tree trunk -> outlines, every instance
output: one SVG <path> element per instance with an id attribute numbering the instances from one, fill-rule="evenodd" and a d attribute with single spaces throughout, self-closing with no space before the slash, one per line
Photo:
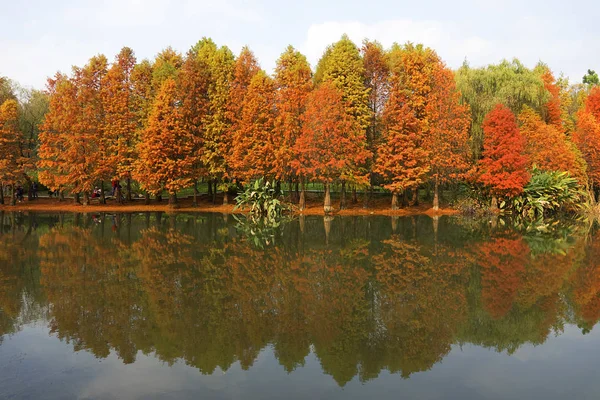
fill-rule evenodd
<path id="1" fill-rule="evenodd" d="M 333 207 L 331 205 L 330 185 L 330 183 L 326 183 L 325 186 L 325 192 L 324 207 L 324 211 L 327 215 L 333 211 Z"/>
<path id="2" fill-rule="evenodd" d="M 176 193 L 169 193 L 168 204 L 170 207 L 174 207 L 177 205 L 178 201 L 177 202 L 177 197 Z"/>
<path id="3" fill-rule="evenodd" d="M 86 191 L 84 191 L 83 196 L 83 204 L 84 206 L 88 206 L 89 204 L 89 193 Z"/>
<path id="4" fill-rule="evenodd" d="M 197 180 L 194 180 L 194 186 L 193 201 L 192 205 L 193 207 L 197 207 L 198 205 L 197 199 L 198 195 L 198 189 Z"/>
<path id="5" fill-rule="evenodd" d="M 217 194 L 217 179 L 213 180 L 213 204 L 216 204 Z"/>
<path id="6" fill-rule="evenodd" d="M 391 207 L 392 211 L 395 211 L 399 209 L 398 199 L 398 195 L 396 191 L 395 190 L 392 194 L 392 198 Z"/>
<path id="7" fill-rule="evenodd" d="M 33 199 L 33 182 L 30 180 L 28 180 L 28 201 L 32 201 Z"/>
<path id="8" fill-rule="evenodd" d="M 106 204 L 106 198 L 104 186 L 104 181 L 101 181 L 100 186 L 101 195 L 100 202 L 102 204 Z"/>
<path id="9" fill-rule="evenodd" d="M 363 209 L 368 209 L 369 205 L 369 188 L 365 188 L 363 203 Z"/>
<path id="10" fill-rule="evenodd" d="M 117 200 L 117 201 L 120 205 L 122 202 L 122 198 L 120 185 L 121 184 L 117 185 L 115 192 L 115 196 Z"/>
<path id="11" fill-rule="evenodd" d="M 150 203 L 150 196 L 148 192 L 149 191 L 144 191 L 144 197 L 145 197 L 144 201 L 145 205 L 149 205 Z"/>
<path id="12" fill-rule="evenodd" d="M 497 197 L 498 196 L 494 195 L 492 197 L 491 203 L 491 207 L 493 210 L 493 211 L 497 210 L 498 206 L 498 202 Z"/>
<path id="13" fill-rule="evenodd" d="M 402 194 L 402 207 L 405 208 L 408 206 L 408 191 L 406 190 L 404 190 Z"/>
<path id="14" fill-rule="evenodd" d="M 11 187 L 11 199 L 10 204 L 11 206 L 15 206 L 16 204 L 16 196 L 14 184 L 12 184 Z"/>
<path id="15" fill-rule="evenodd" d="M 75 196 L 75 203 L 80 204 L 81 204 L 80 197 L 80 193 L 76 193 Z"/>
<path id="16" fill-rule="evenodd" d="M 305 186 L 304 181 L 305 180 L 301 179 L 300 184 L 301 190 L 300 188 L 299 203 L 299 207 L 300 211 L 303 211 L 306 207 L 306 201 Z"/>
<path id="17" fill-rule="evenodd" d="M 323 220 L 324 220 L 324 227 L 326 239 L 326 245 L 330 244 L 329 243 L 329 240 L 331 228 L 331 226 L 333 218 L 332 216 L 325 216 Z"/>
<path id="18" fill-rule="evenodd" d="M 4 205 L 5 204 L 4 195 L 4 185 L 2 184 L 0 184 L 0 204 Z"/>
<path id="19" fill-rule="evenodd" d="M 418 206 L 419 204 L 419 188 L 417 187 L 413 189 L 412 196 L 412 202 L 411 200 L 412 206 Z"/>
<path id="20" fill-rule="evenodd" d="M 358 201 L 356 186 L 353 186 L 352 189 L 352 203 L 357 205 Z"/>
<path id="21" fill-rule="evenodd" d="M 58 192 L 59 202 L 61 202 L 65 200 L 64 193 L 64 191 L 59 189 Z"/>
<path id="22" fill-rule="evenodd" d="M 131 178 L 128 177 L 126 181 L 126 199 L 129 203 L 130 202 L 132 201 L 131 184 Z"/>
<path id="23" fill-rule="evenodd" d="M 295 203 L 297 200 L 295 196 L 295 193 L 293 189 L 293 180 L 290 178 L 288 181 L 288 188 L 290 201 L 291 203 Z"/>
<path id="24" fill-rule="evenodd" d="M 209 179 L 207 183 L 208 183 L 208 190 L 207 195 L 210 197 L 208 198 L 212 198 L 213 194 L 212 185 L 212 179 Z"/>
<path id="25" fill-rule="evenodd" d="M 299 183 L 300 182 L 296 181 L 295 186 L 295 197 L 296 201 L 299 201 L 300 196 L 299 189 Z"/>
<path id="26" fill-rule="evenodd" d="M 228 205 L 229 203 L 229 196 L 227 190 L 224 190 L 223 195 L 223 205 Z"/>
<path id="27" fill-rule="evenodd" d="M 439 182 L 438 177 L 435 178 L 434 189 L 433 206 L 433 210 L 436 211 L 440 210 L 439 209 Z"/>
<path id="28" fill-rule="evenodd" d="M 275 189 L 276 191 L 276 196 L 279 196 L 281 192 L 281 182 L 278 178 L 276 181 Z"/>
<path id="29" fill-rule="evenodd" d="M 344 210 L 346 207 L 346 182 L 342 180 L 341 187 L 340 206 L 339 205 L 340 210 Z"/>
<path id="30" fill-rule="evenodd" d="M 160 203 L 161 201 L 162 203 L 162 192 L 160 192 L 154 197 L 156 197 L 156 201 Z"/>

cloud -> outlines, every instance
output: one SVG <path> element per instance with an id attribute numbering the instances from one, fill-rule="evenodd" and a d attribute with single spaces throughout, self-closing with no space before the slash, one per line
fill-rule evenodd
<path id="1" fill-rule="evenodd" d="M 383 21 L 370 24 L 355 21 L 343 22 L 327 22 L 319 24 L 314 24 L 309 27 L 305 41 L 301 48 L 314 66 L 327 46 L 338 40 L 342 34 L 346 33 L 355 43 L 360 44 L 364 38 L 380 41 L 384 47 L 390 47 L 394 42 L 401 43 L 410 42 L 422 43 L 438 51 L 443 58 L 451 64 L 460 64 L 468 55 L 476 52 L 480 54 L 489 52 L 491 45 L 488 41 L 478 36 L 465 34 L 451 24 L 445 24 L 435 21 L 418 21 L 404 19 Z"/>
<path id="2" fill-rule="evenodd" d="M 557 76 L 562 71 L 573 81 L 579 81 L 587 67 L 600 64 L 600 54 L 585 50 L 590 48 L 589 37 L 583 36 L 568 36 L 560 26 L 549 19 L 524 15 L 513 20 L 500 30 L 492 29 L 488 31 L 481 29 L 475 34 L 469 30 L 468 24 L 461 24 L 431 20 L 398 19 L 366 23 L 354 21 L 331 21 L 311 25 L 306 32 L 306 39 L 300 48 L 307 56 L 314 67 L 327 46 L 336 41 L 345 33 L 358 45 L 366 38 L 379 41 L 386 49 L 396 42 L 401 44 L 409 41 L 423 44 L 434 49 L 451 68 L 458 68 L 466 58 L 471 66 L 481 66 L 498 62 L 504 59 L 518 58 L 529 67 L 533 67 L 540 60 L 546 62 L 554 71 Z"/>

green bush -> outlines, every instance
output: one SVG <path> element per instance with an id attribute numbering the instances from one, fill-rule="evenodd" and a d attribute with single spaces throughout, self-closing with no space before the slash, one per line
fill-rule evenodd
<path id="1" fill-rule="evenodd" d="M 543 218 L 561 212 L 570 212 L 579 209 L 585 197 L 585 192 L 581 189 L 579 184 L 576 179 L 571 177 L 568 172 L 552 171 L 543 171 L 534 166 L 531 180 L 524 189 L 523 194 L 512 199 L 501 203 L 499 208 L 506 209 L 510 209 L 523 217 L 531 219 Z"/>
<path id="2" fill-rule="evenodd" d="M 284 213 L 289 208 L 280 200 L 284 192 L 277 191 L 271 183 L 267 181 L 265 182 L 262 178 L 257 180 L 236 197 L 236 209 L 244 207 L 250 207 L 250 213 L 252 217 L 272 221 L 276 221 L 282 217 Z"/>

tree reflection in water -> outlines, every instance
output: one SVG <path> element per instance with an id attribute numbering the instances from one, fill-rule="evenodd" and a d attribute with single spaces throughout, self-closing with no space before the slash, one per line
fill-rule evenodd
<path id="1" fill-rule="evenodd" d="M 164 216 L 160 213 L 129 215 L 43 215 L 1 214 L 0 219 L 0 335 L 12 334 L 30 320 L 46 321 L 52 334 L 79 350 L 85 350 L 102 359 L 114 351 L 124 363 L 134 363 L 139 352 L 152 355 L 169 364 L 182 360 L 206 374 L 228 369 L 238 361 L 243 369 L 251 368 L 261 350 L 269 346 L 287 373 L 301 367 L 312 350 L 323 368 L 341 386 L 357 376 L 363 381 L 375 378 L 384 369 L 408 378 L 412 373 L 428 370 L 450 352 L 452 345 L 470 343 L 512 353 L 525 343 L 542 344 L 551 332 L 560 332 L 566 322 L 576 324 L 586 333 L 600 320 L 600 246 L 594 232 L 586 236 L 571 229 L 570 234 L 524 235 L 501 224 L 466 224 L 446 217 L 433 222 L 427 217 L 349 217 L 325 221 L 318 217 L 306 217 L 283 225 L 280 240 L 256 245 L 254 240 L 235 230 L 235 222 L 214 214 Z"/>

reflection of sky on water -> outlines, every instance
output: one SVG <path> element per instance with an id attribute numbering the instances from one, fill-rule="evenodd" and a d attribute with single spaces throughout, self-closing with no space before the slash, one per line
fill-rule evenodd
<path id="1" fill-rule="evenodd" d="M 523 345 L 512 356 L 472 345 L 454 345 L 450 354 L 426 372 L 415 373 L 407 380 L 383 370 L 377 378 L 362 384 L 356 377 L 343 387 L 339 387 L 331 377 L 323 374 L 319 362 L 313 352 L 307 357 L 305 365 L 288 374 L 281 368 L 270 347 L 264 349 L 248 371 L 243 371 L 237 362 L 225 373 L 218 368 L 212 375 L 205 375 L 179 361 L 170 366 L 151 355 L 137 354 L 135 363 L 126 365 L 113 353 L 105 359 L 98 359 L 86 351 L 72 352 L 72 346 L 57 339 L 43 327 L 27 325 L 21 331 L 5 339 L 0 349 L 0 398 L 17 399 L 39 398 L 50 399 L 179 399 L 196 398 L 225 399 L 362 399 L 366 398 L 387 399 L 567 399 L 596 399 L 600 393 L 600 382 L 597 378 L 597 365 L 600 358 L 600 331 L 595 330 L 583 337 L 577 327 L 566 326 L 564 334 L 549 337 L 542 346 Z"/>

